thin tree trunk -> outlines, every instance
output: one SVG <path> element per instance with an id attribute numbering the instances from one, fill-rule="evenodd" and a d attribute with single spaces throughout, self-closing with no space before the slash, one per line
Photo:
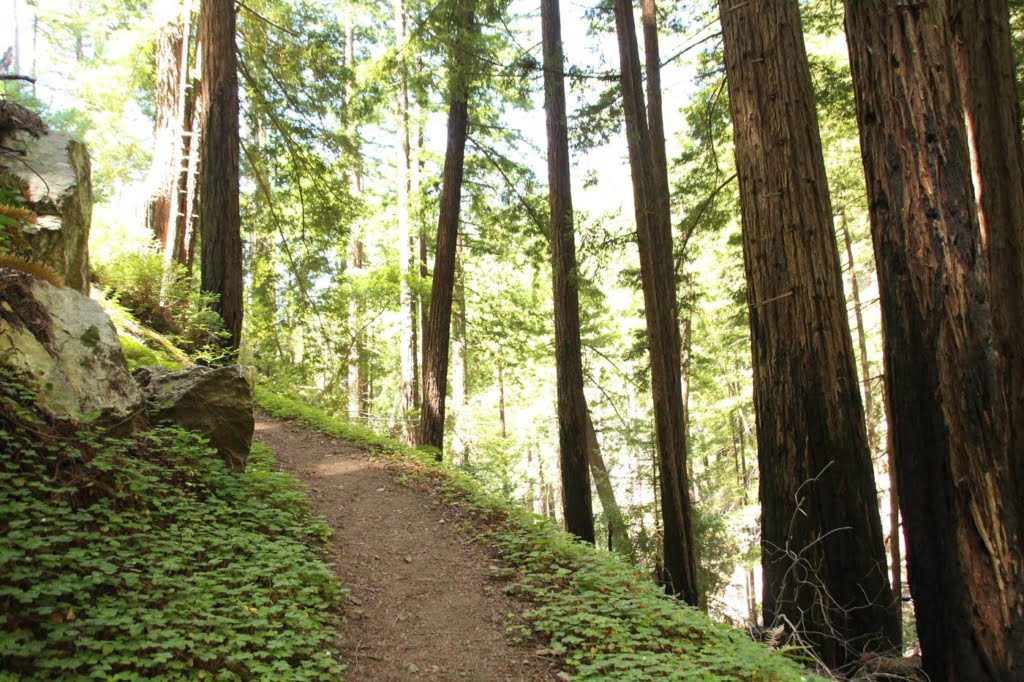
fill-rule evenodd
<path id="1" fill-rule="evenodd" d="M 749 301 L 760 484 L 764 616 L 766 626 L 791 623 L 829 667 L 843 669 L 866 651 L 887 652 L 899 647 L 900 629 L 886 569 L 887 563 L 849 325 L 808 61 L 805 51 L 797 0 L 722 0 L 720 10 L 740 194 L 747 289 Z"/>
<path id="2" fill-rule="evenodd" d="M 13 47 L 13 69 L 10 73 L 17 74 L 21 74 L 21 65 L 20 54 L 21 50 L 20 29 L 20 22 L 18 12 L 19 0 L 12 0 L 11 21 L 13 25 L 14 40 Z"/>
<path id="3" fill-rule="evenodd" d="M 234 4 L 229 0 L 202 0 L 199 23 L 202 48 L 202 67 L 203 135 L 200 145 L 200 164 L 202 168 L 200 183 L 201 289 L 219 296 L 213 308 L 224 321 L 229 336 L 223 345 L 232 352 L 237 352 L 241 339 L 243 308 L 242 248 L 239 207 L 239 122 L 235 16 Z"/>
<path id="4" fill-rule="evenodd" d="M 881 0 L 846 0 L 846 22 L 881 299 L 886 374 L 899 495 L 907 544 L 908 574 L 916 611 L 925 672 L 931 680 L 1019 680 L 1024 672 L 1024 596 L 1017 492 L 1007 451 L 1008 428 L 1004 393 L 996 378 L 992 323 L 977 212 L 971 186 L 971 164 L 946 3 L 895 4 Z"/>
<path id="5" fill-rule="evenodd" d="M 588 462 L 593 463 L 601 457 L 593 447 L 588 447 L 588 431 L 589 419 L 583 387 L 577 271 L 564 80 L 564 63 L 558 0 L 541 0 L 541 11 L 548 163 L 551 251 L 553 282 L 557 408 L 563 511 L 567 530 L 584 542 L 595 543 L 595 535 Z"/>
<path id="6" fill-rule="evenodd" d="M 366 363 L 364 355 L 364 334 L 361 328 L 362 322 L 362 304 L 354 296 L 348 303 L 348 321 L 350 341 L 347 359 L 347 383 L 348 415 L 351 420 L 358 420 L 366 415 L 367 392 L 368 394 Z M 363 245 L 357 228 L 353 226 L 350 231 L 347 270 L 352 273 L 357 273 L 363 269 Z"/>
<path id="7" fill-rule="evenodd" d="M 652 151 L 659 141 L 650 135 L 642 85 L 640 61 L 632 5 L 626 0 L 613 0 L 619 48 L 621 87 L 633 189 L 642 285 L 645 304 L 647 338 L 651 362 L 651 378 L 662 514 L 666 589 L 693 605 L 699 604 L 689 488 L 686 478 L 686 434 L 682 427 L 683 412 L 680 367 L 680 349 L 670 217 L 667 198 L 659 195 L 656 162 L 665 153 Z M 648 54 L 648 80 L 659 62 L 656 54 Z M 645 24 L 651 24 L 655 17 L 645 14 Z M 652 106 L 661 104 L 656 96 Z M 660 121 L 660 111 L 653 118 Z"/>
<path id="8" fill-rule="evenodd" d="M 418 314 L 416 302 L 412 289 L 412 280 L 415 264 L 410 217 L 410 147 L 408 103 L 408 82 L 406 57 L 405 12 L 403 0 L 394 0 L 394 28 L 396 45 L 398 86 L 396 120 L 397 142 L 396 166 L 397 170 L 397 195 L 398 249 L 400 276 L 399 283 L 401 392 L 401 414 L 404 438 L 409 443 L 413 442 L 413 426 L 409 420 L 416 410 L 419 390 L 419 372 L 417 330 Z"/>
<path id="9" fill-rule="evenodd" d="M 499 432 L 502 439 L 507 438 L 506 406 L 503 364 L 499 361 L 497 370 L 499 394 Z"/>
<path id="10" fill-rule="evenodd" d="M 608 525 L 610 537 L 610 546 L 613 551 L 631 559 L 635 557 L 634 548 L 619 506 L 616 499 L 608 468 L 601 454 L 600 446 L 589 410 L 586 423 L 587 441 L 587 455 L 590 469 L 602 508 Z"/>
<path id="11" fill-rule="evenodd" d="M 1007 0 L 951 0 L 952 16 L 960 86 L 962 90 L 968 138 L 981 233 L 981 248 L 988 265 L 990 301 L 1000 376 L 1009 408 L 1009 447 L 1015 458 L 1018 491 L 1024 490 L 1024 145 L 1021 133 L 1021 111 L 1016 89 L 1015 68 Z"/>
<path id="12" fill-rule="evenodd" d="M 531 513 L 535 513 L 535 488 L 536 484 L 533 475 L 533 444 L 527 447 L 526 455 L 527 489 L 524 504 L 525 508 Z"/>
<path id="13" fill-rule="evenodd" d="M 855 318 L 862 382 L 868 440 L 872 462 L 876 460 L 881 445 L 874 413 L 873 392 L 871 386 L 873 374 L 867 351 L 867 337 L 863 314 L 859 279 L 853 254 L 852 241 L 848 227 L 845 209 L 840 212 L 840 226 L 847 256 Z M 902 581 L 900 541 L 900 534 L 898 522 L 898 496 L 895 483 L 894 462 L 891 448 L 887 448 L 889 472 L 889 508 L 890 536 L 889 541 L 891 574 L 890 582 L 898 617 L 902 615 Z"/>
<path id="14" fill-rule="evenodd" d="M 203 133 L 202 124 L 203 102 L 195 95 L 199 89 L 199 82 L 193 81 L 191 95 L 186 103 L 191 112 L 189 130 L 187 163 L 184 183 L 185 191 L 178 229 L 183 245 L 181 259 L 191 277 L 193 271 L 194 259 L 198 233 L 199 200 L 200 158 L 199 148 Z"/>
<path id="15" fill-rule="evenodd" d="M 348 302 L 347 320 L 350 342 L 346 359 L 347 367 L 347 410 L 349 419 L 357 421 L 369 415 L 369 400 L 372 393 L 365 350 L 366 334 L 363 328 L 364 307 L 361 298 L 354 296 Z M 353 275 L 360 274 L 364 266 L 364 249 L 362 239 L 362 228 L 358 225 L 353 225 L 350 229 L 347 257 L 346 270 Z M 351 69 L 355 69 L 355 32 L 352 11 L 350 7 L 344 14 L 345 45 L 344 50 L 345 63 Z M 350 179 L 350 192 L 357 197 L 362 193 L 362 172 L 358 161 Z M 358 140 L 358 134 L 355 126 L 349 123 L 346 131 L 351 139 Z"/>
<path id="16" fill-rule="evenodd" d="M 425 146 L 425 125 L 422 119 L 423 115 L 424 104 L 416 97 L 419 115 L 415 161 L 414 184 L 417 212 L 419 260 L 419 279 L 416 298 L 418 306 L 419 322 L 419 365 L 422 372 L 425 367 L 425 345 L 423 341 L 427 326 L 428 312 L 428 302 L 423 295 L 422 290 L 430 275 L 428 268 L 428 236 L 420 199 L 421 194 L 420 185 L 424 172 L 424 162 L 422 152 Z M 422 408 L 422 391 L 417 396 L 417 409 Z"/>
<path id="17" fill-rule="evenodd" d="M 852 241 L 847 222 L 845 209 L 840 212 L 840 228 L 847 258 L 856 328 L 859 357 L 861 370 L 860 374 L 861 378 L 862 392 L 869 449 L 872 461 L 876 459 L 879 447 L 877 428 L 874 416 L 873 394 L 871 387 L 872 373 L 867 351 L 867 339 L 863 315 L 860 293 L 860 285 L 853 253 Z"/>
<path id="18" fill-rule="evenodd" d="M 456 250 L 456 273 L 454 289 L 454 305 L 452 325 L 451 359 L 452 363 L 451 380 L 452 387 L 451 406 L 452 438 L 452 458 L 463 464 L 468 463 L 468 448 L 464 437 L 468 385 L 466 323 L 465 271 L 462 265 L 462 248 L 460 243 Z"/>
<path id="19" fill-rule="evenodd" d="M 451 317 L 465 150 L 468 120 L 468 89 L 465 75 L 453 73 L 451 77 L 447 144 L 442 184 L 429 317 L 424 337 L 423 402 L 421 420 L 417 435 L 417 445 L 434 447 L 439 462 L 443 451 L 445 407 Z M 456 33 L 469 31 L 474 23 L 472 8 L 465 3 L 462 9 L 465 14 L 463 25 Z"/>

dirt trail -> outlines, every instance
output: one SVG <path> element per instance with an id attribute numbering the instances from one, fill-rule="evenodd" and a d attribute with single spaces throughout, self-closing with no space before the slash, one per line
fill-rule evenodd
<path id="1" fill-rule="evenodd" d="M 257 413 L 255 438 L 273 448 L 281 467 L 308 485 L 314 509 L 336 530 L 329 546 L 342 584 L 353 591 L 339 633 L 339 645 L 347 665 L 347 680 L 553 680 L 548 662 L 506 642 L 505 614 L 515 608 L 500 592 L 500 585 L 487 579 L 492 564 L 484 549 L 450 525 L 453 519 L 431 495 L 396 483 L 384 467 L 361 450 L 336 439 Z"/>

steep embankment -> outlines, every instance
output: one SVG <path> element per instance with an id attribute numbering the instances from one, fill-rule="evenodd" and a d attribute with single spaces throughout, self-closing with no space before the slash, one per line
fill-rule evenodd
<path id="1" fill-rule="evenodd" d="M 259 437 L 276 446 L 284 462 L 309 485 L 315 502 L 336 525 L 339 572 L 356 597 L 341 631 L 342 646 L 359 679 L 404 679 L 419 674 L 432 679 L 457 679 L 461 672 L 469 679 L 521 679 L 544 673 L 540 661 L 558 662 L 577 679 L 654 680 L 799 680 L 811 678 L 798 665 L 750 640 L 744 634 L 708 620 L 704 614 L 665 596 L 641 573 L 613 556 L 573 542 L 547 521 L 486 495 L 469 477 L 434 463 L 431 458 L 361 427 L 336 420 L 297 401 L 260 388 L 256 395 L 258 404 L 276 418 L 301 421 L 306 430 L 264 420 Z M 506 622 L 510 635 L 531 648 L 532 658 L 510 648 L 493 633 L 504 626 L 492 623 L 504 611 L 514 614 Z M 464 546 L 463 538 L 472 536 L 491 553 Z M 513 599 L 506 611 L 495 590 Z M 470 612 L 464 618 L 457 613 L 462 599 Z M 379 457 L 376 462 L 366 457 L 367 448 Z"/>
<path id="2" fill-rule="evenodd" d="M 238 679 L 319 680 L 340 678 L 342 667 L 331 650 L 341 593 L 332 573 L 320 557 L 328 528 L 310 512 L 306 496 L 291 477 L 275 472 L 271 454 L 265 447 L 254 448 L 245 474 L 234 474 L 193 434 L 178 428 L 158 428 L 113 441 L 87 426 L 58 419 L 38 406 L 36 391 L 21 377 L 0 364 L 0 680 L 107 679 Z"/>

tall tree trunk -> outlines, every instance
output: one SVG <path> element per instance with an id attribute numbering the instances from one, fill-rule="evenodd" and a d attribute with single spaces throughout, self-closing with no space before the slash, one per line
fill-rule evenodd
<path id="1" fill-rule="evenodd" d="M 200 182 L 201 288 L 220 297 L 212 307 L 224 321 L 228 335 L 224 347 L 237 352 L 241 338 L 243 308 L 242 248 L 239 207 L 239 121 L 235 17 L 234 4 L 229 0 L 202 0 L 199 27 L 202 55 L 203 136 L 200 143 L 200 163 L 202 170 Z"/>
<path id="2" fill-rule="evenodd" d="M 503 365 L 499 360 L 497 369 L 497 373 L 499 393 L 499 434 L 502 439 L 507 438 L 506 403 L 505 396 L 504 370 Z"/>
<path id="3" fill-rule="evenodd" d="M 968 138 L 981 232 L 981 247 L 988 264 L 990 301 L 999 371 L 1009 408 L 1010 450 L 1015 454 L 1018 491 L 1024 487 L 1024 322 L 1024 146 L 1021 133 L 1021 110 L 1017 95 L 1007 0 L 950 0 L 960 86 L 963 93 Z"/>
<path id="4" fill-rule="evenodd" d="M 11 74 L 21 74 L 21 63 L 20 54 L 21 50 L 20 29 L 20 21 L 18 13 L 19 0 L 12 0 L 11 21 L 13 25 L 14 40 L 13 47 L 13 61 Z"/>
<path id="5" fill-rule="evenodd" d="M 147 224 L 163 253 L 173 241 L 172 228 L 177 206 L 177 193 L 181 162 L 182 118 L 184 114 L 182 53 L 184 48 L 187 55 L 187 43 L 181 17 L 176 15 L 168 19 L 157 31 L 155 39 L 155 122 L 153 155 L 147 184 L 150 190 L 147 214 Z"/>
<path id="6" fill-rule="evenodd" d="M 423 338 L 426 332 L 428 313 L 428 303 L 423 295 L 422 290 L 430 275 L 428 268 L 428 250 L 427 246 L 428 238 L 426 222 L 423 218 L 420 187 L 424 173 L 424 163 L 422 151 L 425 146 L 425 124 L 423 120 L 425 106 L 418 95 L 417 100 L 418 123 L 413 185 L 417 219 L 419 267 L 419 277 L 416 295 L 418 309 L 419 339 L 419 365 L 422 371 L 426 364 L 425 359 Z M 422 408 L 422 392 L 418 392 L 416 408 Z"/>
<path id="7" fill-rule="evenodd" d="M 977 213 L 971 186 L 971 166 L 946 3 L 895 4 L 881 0 L 846 0 L 846 22 L 881 299 L 887 389 L 907 550 L 909 584 L 914 600 L 925 671 L 931 680 L 1020 679 L 1024 670 L 1022 563 L 1017 507 L 1020 503 L 1007 454 L 1007 409 L 994 364 L 993 333 Z"/>
<path id="8" fill-rule="evenodd" d="M 563 512 L 567 530 L 581 540 L 594 544 L 595 535 L 588 464 L 588 414 L 583 386 L 577 271 L 564 80 L 564 65 L 558 0 L 542 0 L 541 9 L 548 164 L 551 257 L 552 261 L 557 403 Z M 600 457 L 595 451 L 591 457 Z"/>
<path id="9" fill-rule="evenodd" d="M 846 668 L 865 651 L 883 652 L 898 648 L 901 633 L 887 573 L 887 563 L 837 249 L 809 66 L 804 46 L 797 0 L 722 0 L 720 10 L 741 204 L 744 258 L 749 301 L 760 484 L 764 616 L 766 627 L 789 622 L 831 668 Z"/>
<path id="10" fill-rule="evenodd" d="M 363 329 L 364 305 L 360 298 L 353 296 L 348 303 L 347 318 L 350 342 L 346 359 L 347 369 L 347 411 L 349 419 L 356 420 L 369 416 L 369 401 L 372 391 L 368 376 L 368 366 L 365 350 L 366 334 Z M 346 269 L 353 274 L 360 273 L 364 266 L 364 251 L 361 225 L 350 226 Z M 351 69 L 355 69 L 355 33 L 352 8 L 348 8 L 344 15 L 345 40 L 344 57 L 346 65 Z M 362 194 L 362 170 L 358 162 L 350 178 L 350 191 L 355 198 Z M 358 143 L 358 131 L 349 119 L 346 123 L 346 134 Z"/>
<path id="11" fill-rule="evenodd" d="M 174 236 L 170 256 L 171 261 L 183 265 L 188 264 L 188 241 L 193 228 L 196 205 L 196 169 L 198 158 L 198 120 L 196 113 L 194 90 L 196 85 L 187 85 L 184 97 L 183 125 L 182 129 L 181 152 L 177 194 L 175 198 L 174 223 Z M 165 249 L 165 269 L 169 265 Z"/>
<path id="12" fill-rule="evenodd" d="M 190 122 L 189 129 L 187 158 L 184 179 L 184 193 L 177 231 L 181 235 L 182 245 L 181 262 L 185 265 L 190 276 L 193 272 L 195 249 L 197 244 L 199 207 L 200 154 L 199 150 L 203 133 L 202 126 L 203 102 L 195 95 L 200 89 L 198 81 L 193 81 L 190 96 L 186 103 Z"/>
<path id="13" fill-rule="evenodd" d="M 419 388 L 419 368 L 417 335 L 418 309 L 412 288 L 413 273 L 416 267 L 410 217 L 410 153 L 408 80 L 406 56 L 406 20 L 403 0 L 394 0 L 394 28 L 395 32 L 398 86 L 396 118 L 397 146 L 396 162 L 397 174 L 397 207 L 398 228 L 400 336 L 401 408 L 404 438 L 409 443 L 413 443 L 413 429 L 410 419 L 417 407 Z"/>
<path id="14" fill-rule="evenodd" d="M 452 73 L 450 77 L 447 145 L 443 174 L 433 276 L 428 320 L 424 336 L 423 397 L 422 415 L 416 441 L 419 446 L 430 446 L 436 449 L 436 456 L 440 462 L 443 449 L 445 406 L 452 302 L 455 276 L 455 268 L 468 116 L 468 74 Z M 474 22 L 473 13 L 469 0 L 462 0 L 463 25 L 457 29 L 456 45 L 460 42 L 459 35 L 470 30 Z"/>
<path id="15" fill-rule="evenodd" d="M 670 217 L 667 198 L 659 196 L 656 162 L 665 153 L 652 151 L 658 141 L 649 132 L 641 75 L 641 69 L 632 4 L 627 0 L 613 0 L 619 48 L 621 86 L 633 190 L 642 286 L 645 305 L 647 339 L 651 362 L 651 379 L 658 455 L 657 459 L 662 513 L 666 589 L 694 606 L 699 603 L 689 489 L 685 464 L 687 449 L 686 434 L 682 426 L 683 411 L 680 366 L 680 346 Z M 648 56 L 648 80 L 658 64 L 656 53 Z M 645 24 L 653 24 L 654 16 L 644 13 Z M 652 103 L 661 106 L 659 96 Z M 652 40 L 649 35 L 646 40 L 650 48 Z M 660 111 L 653 116 L 660 121 Z M 656 44 L 656 27 L 652 37 Z"/>
<path id="16" fill-rule="evenodd" d="M 452 390 L 451 403 L 452 441 L 452 458 L 463 464 L 468 463 L 468 454 L 467 443 L 464 437 L 466 430 L 465 424 L 468 384 L 467 358 L 465 272 L 462 263 L 462 248 L 460 243 L 456 250 L 456 273 L 453 296 L 454 304 L 452 327 L 451 357 L 452 365 L 451 378 Z"/>
<path id="17" fill-rule="evenodd" d="M 180 38 L 178 46 L 175 114 L 172 158 L 169 170 L 171 178 L 163 243 L 163 267 L 164 273 L 161 289 L 161 299 L 164 299 L 172 281 L 175 264 L 185 264 L 186 222 L 181 214 L 190 212 L 191 206 L 188 202 L 187 184 L 190 180 L 189 169 L 191 150 L 191 135 L 194 96 L 189 87 L 190 46 L 192 33 L 192 0 L 185 0 L 177 20 L 180 25 Z"/>
<path id="18" fill-rule="evenodd" d="M 840 211 L 840 226 L 848 262 L 857 337 L 857 343 L 860 361 L 866 424 L 871 460 L 875 461 L 881 446 L 877 424 L 874 413 L 874 399 L 871 385 L 873 377 L 872 369 L 867 353 L 867 336 L 863 313 L 859 279 L 853 252 L 852 239 L 849 231 L 845 209 Z M 898 496 L 891 448 L 886 448 L 888 461 L 890 535 L 889 540 L 890 562 L 890 582 L 898 617 L 902 618 L 902 565 L 898 516 Z"/>
<path id="19" fill-rule="evenodd" d="M 348 303 L 348 321 L 350 341 L 347 359 L 347 383 L 348 415 L 350 420 L 358 420 L 367 414 L 366 406 L 368 393 L 366 363 L 364 351 L 364 334 L 362 328 L 362 304 L 354 296 Z M 347 269 L 351 272 L 360 272 L 363 267 L 363 246 L 357 227 L 351 227 L 349 240 Z"/>

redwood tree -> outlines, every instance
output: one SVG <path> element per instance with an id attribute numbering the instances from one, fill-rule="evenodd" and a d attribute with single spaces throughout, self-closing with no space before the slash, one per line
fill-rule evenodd
<path id="1" fill-rule="evenodd" d="M 403 0 L 394 0 L 394 28 L 396 44 L 397 89 L 396 123 L 397 143 L 396 165 L 397 175 L 397 193 L 396 202 L 398 229 L 400 337 L 401 404 L 403 418 L 409 419 L 419 405 L 419 364 L 417 334 L 419 310 L 412 284 L 412 279 L 416 264 L 413 243 L 410 218 L 410 165 L 409 106 L 405 7 Z M 405 438 L 412 443 L 412 428 L 405 428 Z"/>
<path id="2" fill-rule="evenodd" d="M 648 0 L 650 12 L 645 12 L 645 42 L 648 48 L 649 102 L 645 103 L 632 3 L 627 0 L 614 0 L 613 4 L 619 48 L 621 89 L 633 193 L 651 375 L 663 524 L 664 576 L 667 590 L 693 605 L 698 605 L 698 596 L 689 486 L 686 470 L 687 437 L 684 421 L 681 379 L 681 344 L 678 321 L 671 229 L 667 184 L 660 181 L 658 162 L 665 159 L 663 134 L 660 130 L 660 92 L 656 77 L 659 61 L 656 54 L 657 37 L 652 0 Z M 652 136 L 648 115 L 653 118 L 655 131 Z"/>
<path id="3" fill-rule="evenodd" d="M 1024 328 L 1024 146 L 1021 133 L 1021 110 L 1017 96 L 1007 0 L 952 0 L 951 7 L 960 86 L 962 91 L 981 233 L 981 247 L 988 264 L 990 299 L 999 369 L 1010 412 L 1010 448 L 1017 453 L 1017 486 L 1024 485 Z"/>
<path id="4" fill-rule="evenodd" d="M 541 0 L 541 11 L 547 134 L 551 256 L 552 260 L 558 419 L 563 511 L 567 530 L 582 540 L 593 543 L 595 535 L 588 464 L 588 414 L 583 388 L 579 307 L 571 184 L 559 6 L 558 0 Z"/>
<path id="5" fill-rule="evenodd" d="M 442 457 L 451 322 L 463 174 L 468 121 L 468 76 L 456 61 L 466 56 L 460 48 L 462 40 L 475 22 L 470 0 L 461 0 L 456 11 L 460 23 L 454 43 L 456 55 L 450 62 L 449 104 L 447 141 L 441 193 L 434 267 L 429 310 L 423 341 L 423 397 L 421 418 L 417 433 L 416 443 L 420 446 L 427 445 L 436 449 L 438 461 Z"/>
<path id="6" fill-rule="evenodd" d="M 1021 544 L 1016 509 L 1020 501 L 1009 470 L 1007 408 L 996 375 L 985 263 L 980 247 L 980 231 L 971 180 L 971 164 L 946 3 L 897 4 L 883 0 L 846 0 L 846 23 L 881 300 L 887 387 L 907 550 L 908 578 L 914 600 L 925 671 L 931 680 L 1018 680 L 1024 672 L 1024 635 Z"/>
<path id="7" fill-rule="evenodd" d="M 797 0 L 721 0 L 720 11 L 741 204 L 744 256 L 749 304 L 760 483 L 764 619 L 766 627 L 789 621 L 829 667 L 846 667 L 866 651 L 888 651 L 899 646 L 900 625 L 890 587 L 871 462 L 843 288 L 809 66 L 804 45 Z"/>
<path id="8" fill-rule="evenodd" d="M 240 341 L 243 311 L 242 290 L 242 248 L 239 207 L 239 117 L 235 17 L 234 3 L 229 0 L 203 0 L 200 8 L 199 37 L 202 48 L 202 72 L 201 85 L 203 133 L 200 144 L 200 204 L 199 215 L 201 235 L 201 290 L 219 295 L 214 308 L 224 320 L 229 337 L 224 345 L 237 351 Z"/>
<path id="9" fill-rule="evenodd" d="M 182 51 L 185 36 L 182 18 L 174 15 L 157 30 L 155 38 L 155 90 L 154 94 L 155 122 L 153 159 L 149 175 L 149 183 L 152 193 L 149 200 L 147 220 L 150 229 L 163 250 L 174 238 L 170 230 L 177 223 L 172 219 L 177 210 L 177 192 L 180 173 L 183 119 L 182 76 Z"/>

